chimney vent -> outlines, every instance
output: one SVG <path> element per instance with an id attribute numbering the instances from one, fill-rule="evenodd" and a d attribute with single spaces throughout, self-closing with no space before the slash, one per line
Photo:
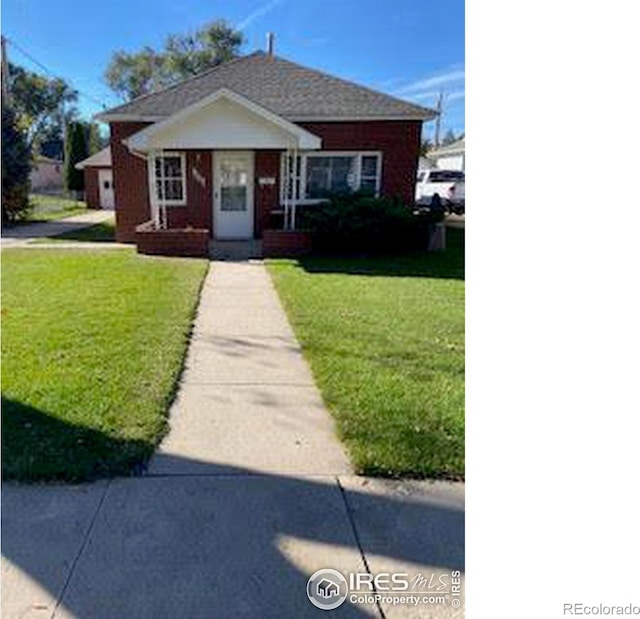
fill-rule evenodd
<path id="1" fill-rule="evenodd" d="M 267 33 L 267 52 L 269 56 L 273 56 L 274 54 L 274 35 L 272 32 L 268 32 L 270 33 Z"/>

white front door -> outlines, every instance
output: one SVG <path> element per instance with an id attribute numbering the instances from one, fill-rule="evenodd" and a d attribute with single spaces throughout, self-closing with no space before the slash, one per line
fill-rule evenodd
<path id="1" fill-rule="evenodd" d="M 99 194 L 100 206 L 104 209 L 114 209 L 114 200 L 113 177 L 112 170 L 100 169 L 98 172 Z"/>
<path id="2" fill-rule="evenodd" d="M 254 167 L 254 157 L 252 151 L 214 151 L 213 155 L 214 163 L 214 219 L 213 224 L 215 239 L 248 239 L 253 238 L 254 218 L 254 189 L 253 185 Z"/>

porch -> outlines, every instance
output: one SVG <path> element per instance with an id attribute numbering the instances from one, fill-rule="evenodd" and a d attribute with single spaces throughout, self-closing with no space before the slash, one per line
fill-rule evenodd
<path id="1" fill-rule="evenodd" d="M 272 229 L 265 230 L 262 239 L 234 240 L 212 240 L 208 228 L 177 228 L 157 229 L 152 222 L 146 222 L 136 227 L 136 244 L 138 253 L 152 255 L 160 255 L 198 257 L 208 257 L 221 260 L 236 260 L 259 259 L 265 257 L 293 257 L 307 254 L 311 249 L 311 236 L 303 231 L 291 231 Z"/>
<path id="2" fill-rule="evenodd" d="M 147 176 L 148 220 L 135 225 L 135 240 L 143 253 L 168 252 L 184 255 L 201 255 L 208 253 L 210 241 L 224 254 L 227 250 L 225 244 L 232 241 L 254 241 L 262 238 L 263 232 L 271 226 L 274 212 L 283 212 L 279 226 L 290 231 L 295 228 L 296 210 L 295 195 L 283 195 L 281 188 L 291 186 L 292 178 L 290 167 L 283 164 L 285 154 L 292 161 L 300 150 L 320 149 L 321 140 L 304 129 L 282 118 L 229 90 L 221 89 L 206 99 L 163 121 L 147 126 L 123 141 L 129 152 L 146 163 Z M 254 242 L 250 254 L 261 253 Z"/>

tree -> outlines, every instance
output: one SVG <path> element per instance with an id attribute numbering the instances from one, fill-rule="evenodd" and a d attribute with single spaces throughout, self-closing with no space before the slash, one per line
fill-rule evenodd
<path id="1" fill-rule="evenodd" d="M 449 145 L 463 138 L 464 138 L 464 132 L 456 136 L 455 132 L 449 128 L 446 133 L 443 139 L 442 143 L 443 147 Z"/>
<path id="2" fill-rule="evenodd" d="M 165 67 L 168 81 L 183 79 L 196 75 L 212 67 L 229 60 L 236 56 L 243 40 L 241 33 L 234 30 L 222 20 L 218 20 L 204 27 L 193 34 L 181 35 L 170 35 L 167 39 L 165 45 Z"/>
<path id="3" fill-rule="evenodd" d="M 108 85 L 121 97 L 126 100 L 130 100 L 139 96 L 147 94 L 161 88 L 164 81 L 163 75 L 164 59 L 149 47 L 145 47 L 141 52 L 131 54 L 121 51 L 115 52 L 105 72 L 105 79 Z"/>
<path id="4" fill-rule="evenodd" d="M 89 123 L 87 128 L 88 136 L 87 134 L 88 154 L 92 155 L 104 148 L 109 141 L 103 137 L 100 132 L 99 125 L 96 123 Z"/>
<path id="5" fill-rule="evenodd" d="M 75 106 L 78 96 L 76 91 L 60 78 L 48 78 L 27 70 L 20 66 L 10 64 L 11 86 L 12 101 L 20 128 L 26 131 L 28 141 L 34 152 L 40 152 L 44 144 L 49 144 L 49 149 L 53 148 L 52 144 L 57 141 L 61 145 L 63 138 L 63 128 L 65 124 L 77 117 L 78 112 Z"/>
<path id="6" fill-rule="evenodd" d="M 163 49 L 159 52 L 147 46 L 137 53 L 115 52 L 105 72 L 105 81 L 125 101 L 156 91 L 202 72 L 238 55 L 243 41 L 242 34 L 234 29 L 223 20 L 218 20 L 207 25 L 193 33 L 178 35 L 171 35 L 166 39 Z"/>
<path id="7" fill-rule="evenodd" d="M 432 141 L 428 138 L 427 138 L 422 141 L 420 149 L 420 155 L 421 157 L 425 157 L 428 153 L 429 151 L 433 150 L 434 146 Z"/>
<path id="8" fill-rule="evenodd" d="M 25 131 L 20 129 L 15 111 L 3 103 L 2 108 L 2 222 L 9 222 L 14 221 L 27 213 L 29 208 L 29 202 L 28 198 L 30 189 L 29 176 L 31 168 L 31 153 Z"/>
<path id="9" fill-rule="evenodd" d="M 75 191 L 76 195 L 84 190 L 84 175 L 82 170 L 76 170 L 75 165 L 88 157 L 87 134 L 87 124 L 80 122 L 72 122 L 67 125 L 67 139 L 65 145 L 64 176 L 65 188 L 70 191 Z"/>

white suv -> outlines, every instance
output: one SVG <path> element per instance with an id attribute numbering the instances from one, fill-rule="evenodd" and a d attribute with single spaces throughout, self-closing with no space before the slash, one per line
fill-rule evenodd
<path id="1" fill-rule="evenodd" d="M 431 170 L 421 170 L 418 175 L 418 181 L 416 187 L 416 204 L 422 206 L 429 206 L 434 196 L 438 195 L 442 204 L 449 212 L 453 212 L 457 214 L 463 214 L 465 206 L 465 176 L 464 172 L 456 170 L 444 170 L 435 169 Z"/>

